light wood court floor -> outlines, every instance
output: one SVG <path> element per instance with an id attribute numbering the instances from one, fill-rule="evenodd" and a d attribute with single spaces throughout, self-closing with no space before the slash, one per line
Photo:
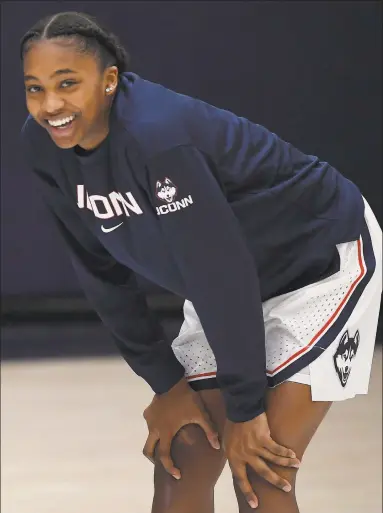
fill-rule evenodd
<path id="1" fill-rule="evenodd" d="M 48 360 L 28 362 L 6 362 L 2 364 L 1 447 L 2 471 L 2 513 L 149 513 L 152 496 L 152 466 L 141 454 L 146 435 L 146 427 L 141 413 L 153 395 L 145 383 L 136 377 L 120 357 Z M 382 354 L 381 349 L 377 347 L 369 395 L 334 405 L 307 453 L 298 483 L 298 492 L 302 513 L 382 513 Z M 216 488 L 216 513 L 237 513 L 228 467 Z"/>

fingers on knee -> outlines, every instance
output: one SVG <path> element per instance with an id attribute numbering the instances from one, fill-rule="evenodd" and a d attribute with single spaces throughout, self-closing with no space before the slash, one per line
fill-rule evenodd
<path id="1" fill-rule="evenodd" d="M 297 473 L 299 469 L 288 467 L 284 467 L 276 465 L 271 463 L 267 463 L 270 469 L 274 472 L 281 478 L 288 481 L 292 488 L 292 493 L 294 493 Z M 279 490 L 278 488 L 274 487 L 252 469 L 248 467 L 248 475 L 250 483 L 256 488 L 260 486 L 272 487 L 273 490 Z M 286 493 L 285 491 L 280 493 Z"/>
<path id="2" fill-rule="evenodd" d="M 208 443 L 206 436 L 203 431 L 199 426 L 191 424 L 183 427 L 176 435 L 173 440 L 173 446 L 174 450 L 180 449 L 184 449 L 187 447 L 191 447 L 195 448 L 199 446 L 203 447 L 209 444 Z"/>
<path id="3" fill-rule="evenodd" d="M 204 439 L 202 431 L 197 425 L 187 425 L 180 429 L 177 433 L 173 438 L 171 444 L 171 452 L 173 456 L 176 455 L 188 453 L 188 449 L 193 451 L 194 454 L 197 449 L 198 452 L 198 447 L 204 447 Z M 161 454 L 160 453 L 160 445 L 159 442 L 156 446 L 154 454 L 155 458 L 155 462 L 159 462 Z"/>

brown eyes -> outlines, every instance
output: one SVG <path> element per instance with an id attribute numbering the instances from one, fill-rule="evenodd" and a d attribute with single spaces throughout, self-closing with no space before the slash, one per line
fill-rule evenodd
<path id="1" fill-rule="evenodd" d="M 60 88 L 68 89 L 69 88 L 74 85 L 79 83 L 73 80 L 65 80 L 60 83 Z M 42 87 L 34 85 L 26 87 L 26 91 L 33 94 L 36 93 L 40 92 L 42 89 Z"/>

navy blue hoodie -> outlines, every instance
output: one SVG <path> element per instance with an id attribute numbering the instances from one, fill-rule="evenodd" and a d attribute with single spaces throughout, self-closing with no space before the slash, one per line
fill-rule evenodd
<path id="1" fill-rule="evenodd" d="M 28 164 L 41 187 L 42 195 L 67 245 L 73 265 L 85 294 L 116 342 L 126 363 L 158 393 L 167 392 L 184 374 L 184 369 L 172 353 L 171 342 L 165 338 L 158 318 L 148 309 L 145 296 L 135 281 L 137 274 L 193 303 L 217 361 L 217 379 L 225 399 L 228 417 L 235 422 L 248 421 L 264 411 L 263 399 L 267 383 L 265 369 L 265 341 L 262 301 L 313 282 L 325 276 L 334 261 L 337 244 L 359 238 L 364 216 L 363 198 L 358 188 L 335 169 L 315 156 L 306 155 L 264 127 L 199 100 L 175 92 L 132 73 L 123 73 L 111 111 L 109 135 L 100 146 L 90 154 L 77 147 L 65 150 L 56 146 L 46 130 L 29 116 L 22 130 Z"/>

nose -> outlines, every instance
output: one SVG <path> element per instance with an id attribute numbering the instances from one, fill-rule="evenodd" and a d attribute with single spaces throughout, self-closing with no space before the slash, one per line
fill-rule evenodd
<path id="1" fill-rule="evenodd" d="M 51 116 L 55 114 L 60 112 L 63 109 L 64 103 L 63 99 L 58 96 L 58 95 L 50 93 L 47 93 L 45 96 L 44 101 L 42 105 L 42 111 Z"/>

